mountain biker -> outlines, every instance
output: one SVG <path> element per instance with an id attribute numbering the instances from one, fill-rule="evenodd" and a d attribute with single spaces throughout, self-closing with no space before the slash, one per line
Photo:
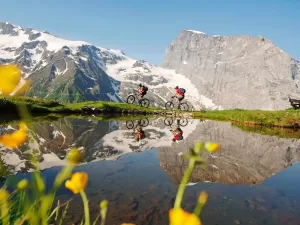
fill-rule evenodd
<path id="1" fill-rule="evenodd" d="M 139 84 L 138 93 L 138 100 L 141 101 L 141 99 L 145 96 L 143 95 L 147 95 L 146 94 L 148 90 L 149 89 L 145 86 L 141 84 Z"/>
<path id="2" fill-rule="evenodd" d="M 185 95 L 185 89 L 181 88 L 180 89 L 177 85 L 175 88 L 176 92 L 175 94 L 176 100 L 178 104 L 178 110 L 179 108 L 180 102 L 184 99 Z"/>

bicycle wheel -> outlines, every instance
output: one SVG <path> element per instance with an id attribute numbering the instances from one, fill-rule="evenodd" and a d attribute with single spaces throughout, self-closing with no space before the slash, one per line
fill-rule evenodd
<path id="1" fill-rule="evenodd" d="M 133 129 L 134 127 L 134 122 L 132 121 L 126 121 L 126 127 L 129 129 Z"/>
<path id="2" fill-rule="evenodd" d="M 165 104 L 165 108 L 168 110 L 173 110 L 174 106 L 173 102 L 170 101 Z"/>
<path id="3" fill-rule="evenodd" d="M 181 103 L 180 106 L 180 110 L 183 111 L 188 111 L 189 109 L 189 107 L 187 103 Z"/>
<path id="4" fill-rule="evenodd" d="M 146 118 L 144 118 L 140 120 L 139 124 L 143 127 L 145 127 L 149 125 L 149 120 Z"/>
<path id="5" fill-rule="evenodd" d="M 147 99 L 142 99 L 141 104 L 141 106 L 146 108 L 149 107 L 150 103 L 151 102 Z"/>
<path id="6" fill-rule="evenodd" d="M 185 118 L 181 118 L 179 123 L 180 125 L 180 126 L 184 127 L 188 124 L 188 120 Z"/>
<path id="7" fill-rule="evenodd" d="M 133 104 L 135 101 L 135 96 L 134 95 L 130 95 L 127 97 L 127 101 L 125 101 L 129 104 Z"/>
<path id="8" fill-rule="evenodd" d="M 171 126 L 173 123 L 173 119 L 169 117 L 165 118 L 164 122 L 166 126 Z"/>

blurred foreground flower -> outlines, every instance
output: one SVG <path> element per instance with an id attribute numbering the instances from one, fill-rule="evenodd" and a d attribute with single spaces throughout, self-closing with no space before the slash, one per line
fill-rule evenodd
<path id="1" fill-rule="evenodd" d="M 13 65 L 3 65 L 5 66 L 0 66 L 0 94 L 4 95 L 8 95 L 11 94 L 19 83 L 21 79 L 21 72 L 19 68 L 17 66 Z"/>
<path id="2" fill-rule="evenodd" d="M 169 217 L 170 225 L 201 225 L 201 222 L 199 218 L 193 214 L 191 214 L 187 212 L 186 213 L 183 209 L 179 208 L 180 209 L 171 209 L 169 212 Z"/>
<path id="3" fill-rule="evenodd" d="M 8 192 L 6 190 L 2 189 L 0 189 L 0 202 L 5 201 L 7 201 L 8 200 L 10 196 Z"/>
<path id="4" fill-rule="evenodd" d="M 79 162 L 83 159 L 82 158 L 80 151 L 76 149 L 73 149 L 68 153 L 67 158 L 68 162 L 72 164 L 76 164 L 75 165 L 79 163 L 81 163 Z"/>
<path id="5" fill-rule="evenodd" d="M 19 130 L 16 131 L 11 134 L 5 134 L 7 135 L 0 136 L 0 144 L 10 149 L 16 148 L 20 146 L 26 142 L 27 140 L 27 127 L 25 123 L 21 122 L 19 125 Z"/>
<path id="6" fill-rule="evenodd" d="M 199 203 L 202 205 L 205 205 L 208 199 L 208 196 L 206 192 L 202 192 L 200 195 L 199 199 Z"/>
<path id="7" fill-rule="evenodd" d="M 84 190 L 86 188 L 88 181 L 88 175 L 85 173 L 76 173 L 72 175 L 71 180 L 67 180 L 65 184 L 65 187 L 71 191 L 75 194 L 77 194 Z"/>
<path id="8" fill-rule="evenodd" d="M 21 190 L 26 190 L 28 188 L 29 184 L 28 180 L 26 179 L 22 179 L 17 185 L 18 189 Z"/>
<path id="9" fill-rule="evenodd" d="M 205 147 L 207 150 L 208 151 L 212 153 L 218 152 L 220 149 L 220 145 L 215 143 L 207 142 L 206 144 L 205 142 Z"/>

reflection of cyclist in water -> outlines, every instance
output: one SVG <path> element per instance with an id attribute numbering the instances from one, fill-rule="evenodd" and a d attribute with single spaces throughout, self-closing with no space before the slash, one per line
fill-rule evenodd
<path id="1" fill-rule="evenodd" d="M 172 129 L 170 130 L 173 134 L 174 136 L 172 140 L 174 142 L 183 140 L 183 133 L 182 128 L 181 130 L 179 123 L 180 125 L 180 121 L 178 118 L 177 121 L 176 126 L 172 127 Z"/>
<path id="2" fill-rule="evenodd" d="M 139 141 L 145 138 L 145 133 L 141 126 L 137 126 L 136 131 L 136 141 Z"/>

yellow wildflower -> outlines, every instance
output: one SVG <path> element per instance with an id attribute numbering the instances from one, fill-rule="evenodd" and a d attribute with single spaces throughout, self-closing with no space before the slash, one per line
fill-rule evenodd
<path id="1" fill-rule="evenodd" d="M 201 205 L 205 205 L 207 201 L 208 197 L 208 196 L 206 192 L 202 192 L 200 195 L 198 200 Z"/>
<path id="2" fill-rule="evenodd" d="M 17 186 L 19 190 L 26 190 L 28 188 L 29 184 L 28 180 L 26 179 L 22 179 L 18 184 Z"/>
<path id="3" fill-rule="evenodd" d="M 7 201 L 8 200 L 10 195 L 9 194 L 6 190 L 2 189 L 0 189 L 0 202 L 5 201 Z"/>
<path id="4" fill-rule="evenodd" d="M 11 134 L 7 134 L 2 136 L 0 136 L 0 144 L 6 147 L 11 149 L 19 147 L 27 141 L 27 128 L 25 124 L 26 123 L 21 122 L 19 125 L 19 130 L 16 131 Z"/>
<path id="5" fill-rule="evenodd" d="M 81 154 L 79 150 L 75 149 L 74 149 L 72 150 L 68 153 L 68 154 L 67 158 L 70 163 L 74 164 L 78 164 L 81 160 Z"/>
<path id="6" fill-rule="evenodd" d="M 200 219 L 193 214 L 186 212 L 182 209 L 181 208 L 179 209 L 171 209 L 169 212 L 169 217 L 170 225 L 201 225 L 201 223 Z"/>
<path id="7" fill-rule="evenodd" d="M 88 175 L 85 173 L 79 173 L 79 172 L 72 175 L 71 180 L 67 180 L 65 184 L 65 187 L 71 191 L 75 194 L 81 193 L 79 192 L 83 190 L 86 188 L 88 181 Z"/>
<path id="8" fill-rule="evenodd" d="M 205 147 L 207 150 L 208 151 L 212 153 L 214 153 L 220 150 L 220 145 L 215 143 L 207 142 L 206 144 L 205 142 Z"/>
<path id="9" fill-rule="evenodd" d="M 2 95 L 7 95 L 11 94 L 19 83 L 21 78 L 21 72 L 19 68 L 17 66 L 13 65 L 5 65 L 0 67 L 0 91 Z"/>

